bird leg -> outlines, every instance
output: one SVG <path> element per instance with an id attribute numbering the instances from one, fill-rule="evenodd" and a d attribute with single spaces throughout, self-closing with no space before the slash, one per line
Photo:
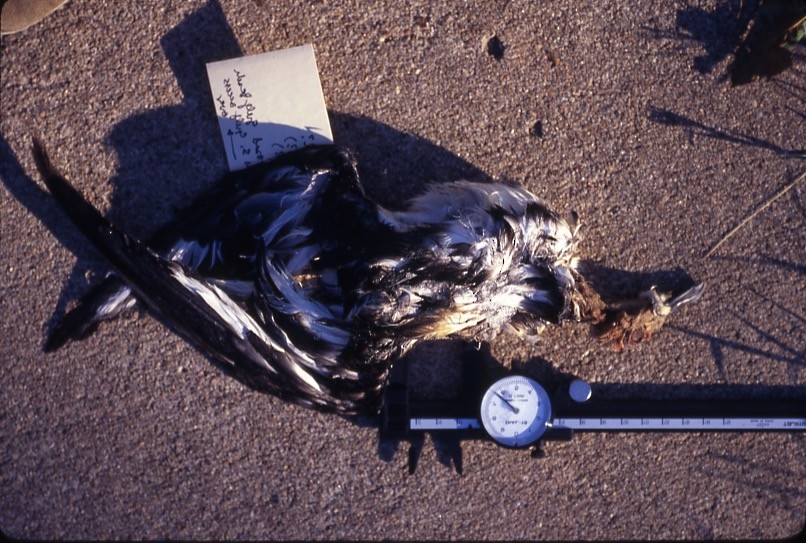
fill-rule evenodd
<path id="1" fill-rule="evenodd" d="M 574 310 L 574 319 L 578 322 L 586 322 L 594 325 L 598 325 L 606 319 L 606 313 L 608 306 L 602 298 L 598 291 L 579 273 L 572 272 L 575 282 L 575 287 L 571 295 L 571 299 Z"/>
<path id="2" fill-rule="evenodd" d="M 600 342 L 613 348 L 618 351 L 623 351 L 647 340 L 662 327 L 668 316 L 677 310 L 683 305 L 698 300 L 702 295 L 704 288 L 704 284 L 699 284 L 674 297 L 666 293 L 658 293 L 654 285 L 647 291 L 643 292 L 635 299 L 619 301 L 607 305 L 605 318 L 594 324 L 594 333 Z"/>

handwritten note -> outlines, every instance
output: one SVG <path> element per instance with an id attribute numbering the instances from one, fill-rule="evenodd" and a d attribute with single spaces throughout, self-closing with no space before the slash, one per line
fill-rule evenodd
<path id="1" fill-rule="evenodd" d="M 280 154 L 311 144 L 332 143 L 332 136 L 312 45 L 303 46 L 207 64 L 207 72 L 215 108 L 221 131 L 230 171 L 242 169 L 256 163 L 272 159 Z"/>

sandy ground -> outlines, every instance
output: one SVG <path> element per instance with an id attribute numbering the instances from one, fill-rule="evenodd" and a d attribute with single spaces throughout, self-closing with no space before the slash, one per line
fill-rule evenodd
<path id="1" fill-rule="evenodd" d="M 249 390 L 223 375 L 169 330 L 146 314 L 106 325 L 90 339 L 45 356 L 42 342 L 58 317 L 107 267 L 42 190 L 29 150 L 30 133 L 41 133 L 56 163 L 90 200 L 131 233 L 145 237 L 171 216 L 174 208 L 216 181 L 226 168 L 203 63 L 313 42 L 335 139 L 357 151 L 368 192 L 386 204 L 398 206 L 429 183 L 465 177 L 520 181 L 561 210 L 578 210 L 584 221 L 583 252 L 605 279 L 633 293 L 654 283 L 669 289 L 704 280 L 708 290 L 698 305 L 686 308 L 655 341 L 625 355 L 606 351 L 575 326 L 549 331 L 537 345 L 502 336 L 492 345 L 496 359 L 535 374 L 559 372 L 606 384 L 702 385 L 704 394 L 731 395 L 731 386 L 755 395 L 804 395 L 804 208 L 802 183 L 759 215 L 707 260 L 702 254 L 734 225 L 803 170 L 804 161 L 791 155 L 805 142 L 803 49 L 792 70 L 772 80 L 732 89 L 725 78 L 737 22 L 737 2 L 354 2 L 157 2 L 73 2 L 27 31 L 2 38 L 2 223 L 0 227 L 0 397 L 0 529 L 8 536 L 27 538 L 263 539 L 378 538 L 450 539 L 779 538 L 799 533 L 806 517 L 804 435 L 785 434 L 587 435 L 548 447 L 543 460 L 480 441 L 464 443 L 464 475 L 444 466 L 428 442 L 415 475 L 407 476 L 404 446 L 389 460 L 373 427 L 308 411 Z M 450 348 L 431 348 L 413 357 L 436 391 L 451 371 Z M 500 61 L 489 55 L 484 44 L 495 34 L 506 47 Z M 665 393 L 673 400 L 691 393 L 691 387 Z M 644 386 L 644 393 L 663 394 L 663 387 Z"/>

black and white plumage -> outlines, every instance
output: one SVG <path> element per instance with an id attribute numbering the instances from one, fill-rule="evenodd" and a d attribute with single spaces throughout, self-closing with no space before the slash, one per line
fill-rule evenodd
<path id="1" fill-rule="evenodd" d="M 46 351 L 91 333 L 97 324 L 140 302 L 224 368 L 253 387 L 309 407 L 346 414 L 376 411 L 392 363 L 420 340 L 456 337 L 486 341 L 507 328 L 524 334 L 539 331 L 545 324 L 576 321 L 597 310 L 581 277 L 576 272 L 576 230 L 526 189 L 501 185 L 463 182 L 433 186 L 401 211 L 386 210 L 365 196 L 351 153 L 337 146 L 311 146 L 228 176 L 144 244 L 111 225 L 52 167 L 40 143 L 34 142 L 34 154 L 48 188 L 73 221 L 109 261 L 115 270 L 67 314 L 46 343 Z"/>

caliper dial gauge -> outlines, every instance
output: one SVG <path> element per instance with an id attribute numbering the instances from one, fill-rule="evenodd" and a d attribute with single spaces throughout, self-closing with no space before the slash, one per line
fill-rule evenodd
<path id="1" fill-rule="evenodd" d="M 483 396 L 480 408 L 480 419 L 485 430 L 493 440 L 506 447 L 525 447 L 531 445 L 541 437 L 549 425 L 551 414 L 550 398 L 543 387 L 528 377 L 513 375 L 502 378 L 489 387 Z"/>

